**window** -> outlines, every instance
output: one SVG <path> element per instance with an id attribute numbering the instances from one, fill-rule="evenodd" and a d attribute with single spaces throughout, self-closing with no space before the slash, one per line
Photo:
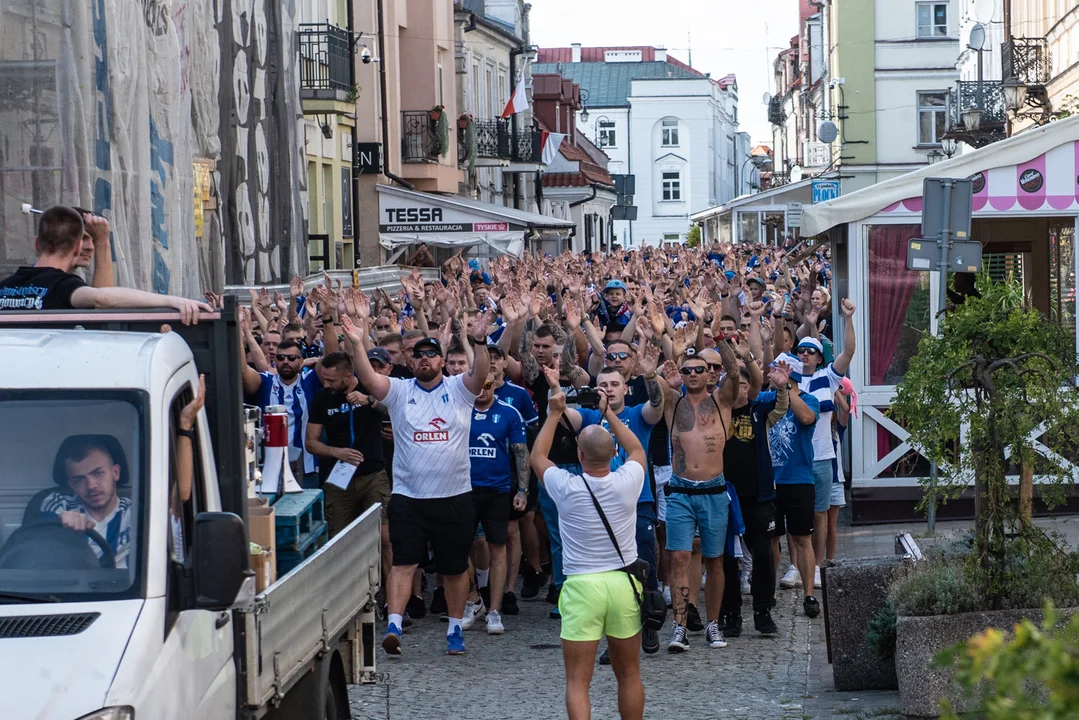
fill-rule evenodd
<path id="1" fill-rule="evenodd" d="M 942 37 L 948 35 L 947 9 L 948 3 L 930 2 L 920 2 L 916 4 L 917 20 L 917 37 Z"/>
<path id="2" fill-rule="evenodd" d="M 673 172 L 662 172 L 662 201 L 681 201 L 681 189 L 680 172 L 675 171 Z"/>
<path id="3" fill-rule="evenodd" d="M 676 233 L 668 233 L 663 235 L 663 245 L 680 243 L 681 239 L 680 235 Z"/>
<path id="4" fill-rule="evenodd" d="M 678 129 L 678 120 L 662 120 L 662 146 L 667 147 L 679 146 Z"/>
<path id="5" fill-rule="evenodd" d="M 945 131 L 947 92 L 917 92 L 918 134 L 918 145 L 935 145 L 940 143 L 941 138 Z"/>
<path id="6" fill-rule="evenodd" d="M 608 120 L 599 120 L 597 124 L 599 132 L 598 136 L 599 140 L 599 147 L 603 148 L 608 147 L 616 147 L 616 133 L 614 121 Z"/>

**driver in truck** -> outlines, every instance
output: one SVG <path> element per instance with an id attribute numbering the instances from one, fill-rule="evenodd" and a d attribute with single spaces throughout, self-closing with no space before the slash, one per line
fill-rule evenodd
<path id="1" fill-rule="evenodd" d="M 21 267 L 13 274 L 0 282 L 0 310 L 57 310 L 123 308 L 171 308 L 179 311 L 183 324 L 198 322 L 199 311 L 214 312 L 208 304 L 184 298 L 119 287 L 93 287 L 72 272 L 87 260 L 83 257 L 84 219 L 75 209 L 65 206 L 53 206 L 42 213 L 34 245 L 38 256 L 34 265 Z"/>

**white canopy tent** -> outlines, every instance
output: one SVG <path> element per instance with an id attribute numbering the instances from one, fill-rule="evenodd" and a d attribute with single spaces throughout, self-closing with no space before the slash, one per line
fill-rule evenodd
<path id="1" fill-rule="evenodd" d="M 1047 124 L 973 151 L 899 176 L 827 202 L 805 207 L 802 222 L 802 235 L 808 237 L 821 233 L 837 225 L 861 221 L 896 203 L 923 195 L 923 180 L 928 177 L 965 178 L 994 168 L 1019 165 L 1034 159 L 1070 141 L 1079 140 L 1079 115 Z"/>
<path id="2" fill-rule="evenodd" d="M 389 185 L 378 185 L 380 221 L 380 244 L 394 253 L 390 263 L 410 245 L 422 243 L 435 247 L 452 248 L 487 246 L 496 253 L 521 257 L 527 239 L 556 237 L 562 239 L 570 237 L 576 226 L 572 221 L 558 219 L 516 209 L 490 204 L 459 196 L 420 192 Z"/>

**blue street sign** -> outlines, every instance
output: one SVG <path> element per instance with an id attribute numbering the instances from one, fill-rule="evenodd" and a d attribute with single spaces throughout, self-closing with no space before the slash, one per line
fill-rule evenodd
<path id="1" fill-rule="evenodd" d="M 840 184 L 839 180 L 812 180 L 812 201 L 814 204 L 828 201 L 839 197 L 840 193 Z"/>

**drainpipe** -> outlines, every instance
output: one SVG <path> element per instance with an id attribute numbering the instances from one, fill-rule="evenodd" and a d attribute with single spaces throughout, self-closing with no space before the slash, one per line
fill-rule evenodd
<path id="1" fill-rule="evenodd" d="M 410 190 L 415 190 L 415 185 L 391 172 L 389 165 L 389 154 L 388 150 L 389 134 L 386 68 L 386 53 L 385 48 L 383 0 L 377 0 L 376 6 L 377 10 L 377 28 L 379 48 L 379 70 L 380 92 L 382 115 L 381 121 L 383 142 L 382 165 L 382 173 L 392 181 L 397 183 Z"/>

